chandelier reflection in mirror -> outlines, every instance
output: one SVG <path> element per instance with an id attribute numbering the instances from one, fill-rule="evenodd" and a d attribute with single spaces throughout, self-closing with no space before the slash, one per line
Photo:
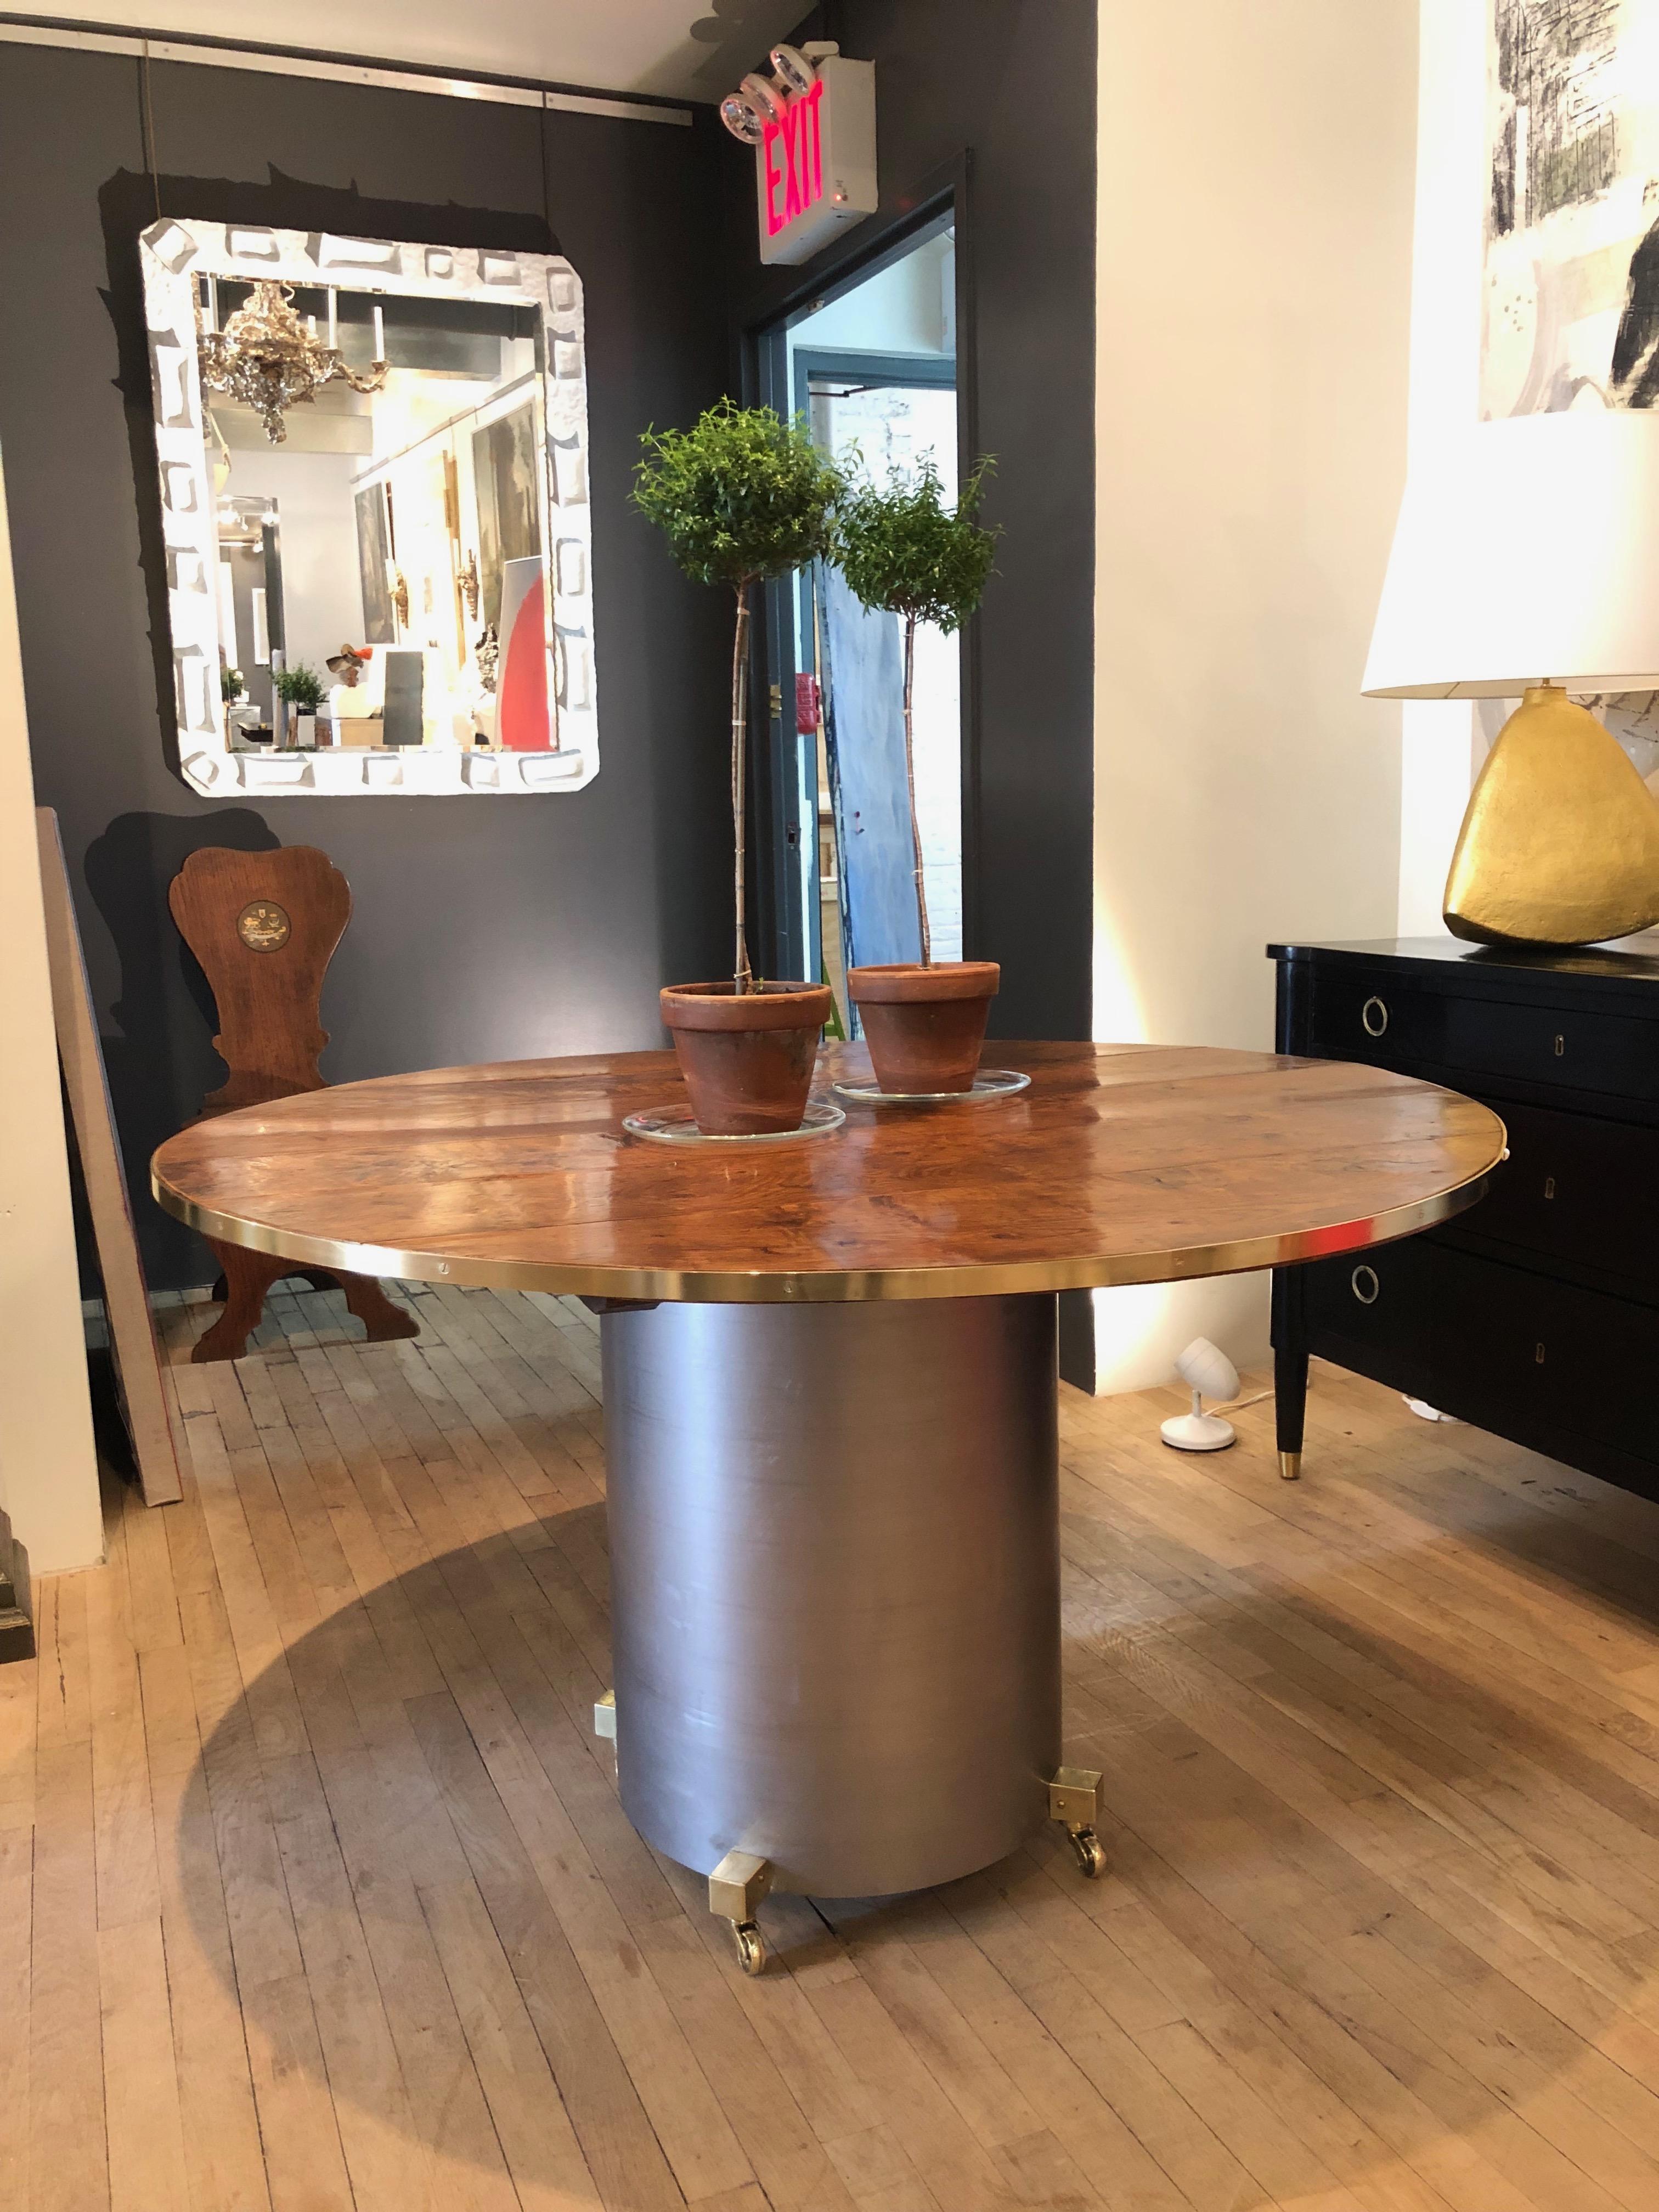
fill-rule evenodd
<path id="1" fill-rule="evenodd" d="M 501 794 L 580 791 L 599 770 L 584 296 L 577 273 L 563 256 L 165 217 L 140 236 L 179 773 L 198 793 Z"/>
<path id="2" fill-rule="evenodd" d="M 390 364 L 379 358 L 364 372 L 349 368 L 335 343 L 336 295 L 330 290 L 330 336 L 326 346 L 301 320 L 293 306 L 293 286 L 261 279 L 254 283 L 249 302 L 232 313 L 222 329 L 206 328 L 198 341 L 198 356 L 204 384 L 258 411 L 272 445 L 287 441 L 286 410 L 312 401 L 318 388 L 337 380 L 362 396 L 379 392 L 385 386 Z M 210 282 L 208 313 L 211 316 L 216 286 Z"/>

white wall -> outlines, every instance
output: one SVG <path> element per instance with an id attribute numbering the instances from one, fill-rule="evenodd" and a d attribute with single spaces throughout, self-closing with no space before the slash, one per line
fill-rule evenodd
<path id="1" fill-rule="evenodd" d="M 235 495 L 274 497 L 278 512 L 288 661 L 290 666 L 304 662 L 318 673 L 325 689 L 331 680 L 323 664 L 346 642 L 362 642 L 363 617 L 352 480 L 368 465 L 362 455 L 278 449 L 234 451 L 227 490 Z"/>
<path id="2" fill-rule="evenodd" d="M 1421 0 L 1419 124 L 1407 451 L 1411 467 L 1431 468 L 1437 441 L 1478 420 L 1486 188 L 1486 76 L 1490 0 Z M 1487 745 L 1479 709 L 1459 701 L 1404 704 L 1398 928 L 1400 935 L 1445 935 L 1441 907 L 1451 855 L 1470 789 Z"/>
<path id="3" fill-rule="evenodd" d="M 37 854 L 36 828 L 3 487 L 0 477 L 0 1037 L 4 1039 L 4 1080 L 0 1082 L 0 1504 L 35 1573 L 89 1565 L 102 1555 L 102 1533 Z"/>
<path id="4" fill-rule="evenodd" d="M 1401 709 L 1358 691 L 1405 464 L 1416 90 L 1416 0 L 1371 0 L 1363 8 L 1319 0 L 1188 0 L 1174 9 L 1102 0 L 1098 172 L 1095 1035 L 1271 1048 L 1273 997 L 1269 939 L 1393 936 L 1400 878 Z M 1097 1295 L 1098 1388 L 1128 1389 L 1169 1379 L 1173 1355 L 1200 1329 L 1250 1363 L 1267 1352 L 1266 1278 Z"/>
<path id="5" fill-rule="evenodd" d="M 916 353 L 955 351 L 955 269 L 953 234 L 940 233 L 794 325 L 787 334 L 791 355 L 798 345 L 817 349 L 901 351 Z"/>

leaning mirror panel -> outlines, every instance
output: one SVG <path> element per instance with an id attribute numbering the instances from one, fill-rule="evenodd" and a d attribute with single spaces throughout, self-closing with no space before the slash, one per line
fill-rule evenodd
<path id="1" fill-rule="evenodd" d="M 152 374 L 180 768 L 198 791 L 489 793 L 579 789 L 599 769 L 582 288 L 564 258 L 167 219 L 143 232 L 141 247 Z"/>

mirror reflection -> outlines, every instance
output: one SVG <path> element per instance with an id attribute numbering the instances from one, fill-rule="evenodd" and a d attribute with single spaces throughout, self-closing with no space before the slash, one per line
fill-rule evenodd
<path id="1" fill-rule="evenodd" d="M 544 750 L 552 740 L 546 665 L 539 456 L 544 440 L 534 311 L 469 301 L 380 301 L 362 293 L 295 288 L 286 300 L 305 333 L 362 374 L 367 391 L 325 381 L 276 417 L 279 435 L 252 401 L 208 384 L 205 414 L 216 501 L 222 668 L 232 749 L 440 745 Z M 252 288 L 203 279 L 204 331 L 233 330 Z M 503 611 L 529 657 L 528 678 L 500 687 Z"/>
<path id="2" fill-rule="evenodd" d="M 144 235 L 183 766 L 198 787 L 530 789 L 584 782 L 596 769 L 580 294 L 572 270 L 556 257 L 503 255 L 168 222 Z"/>

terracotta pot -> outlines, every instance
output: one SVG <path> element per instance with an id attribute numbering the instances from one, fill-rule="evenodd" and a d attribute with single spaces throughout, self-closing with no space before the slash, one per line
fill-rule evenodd
<path id="1" fill-rule="evenodd" d="M 764 982 L 739 996 L 730 981 L 669 987 L 659 993 L 663 1021 L 670 1030 L 698 1127 L 706 1134 L 726 1135 L 787 1132 L 799 1127 L 806 1107 L 821 1030 L 832 1011 L 832 996 L 827 986 L 782 981 Z"/>
<path id="2" fill-rule="evenodd" d="M 859 1009 L 877 1079 L 883 1091 L 919 1093 L 969 1091 L 977 1071 L 991 1000 L 1000 988 L 1000 965 L 993 962 L 963 962 L 925 967 L 913 963 L 855 967 L 848 971 L 848 993 Z"/>

